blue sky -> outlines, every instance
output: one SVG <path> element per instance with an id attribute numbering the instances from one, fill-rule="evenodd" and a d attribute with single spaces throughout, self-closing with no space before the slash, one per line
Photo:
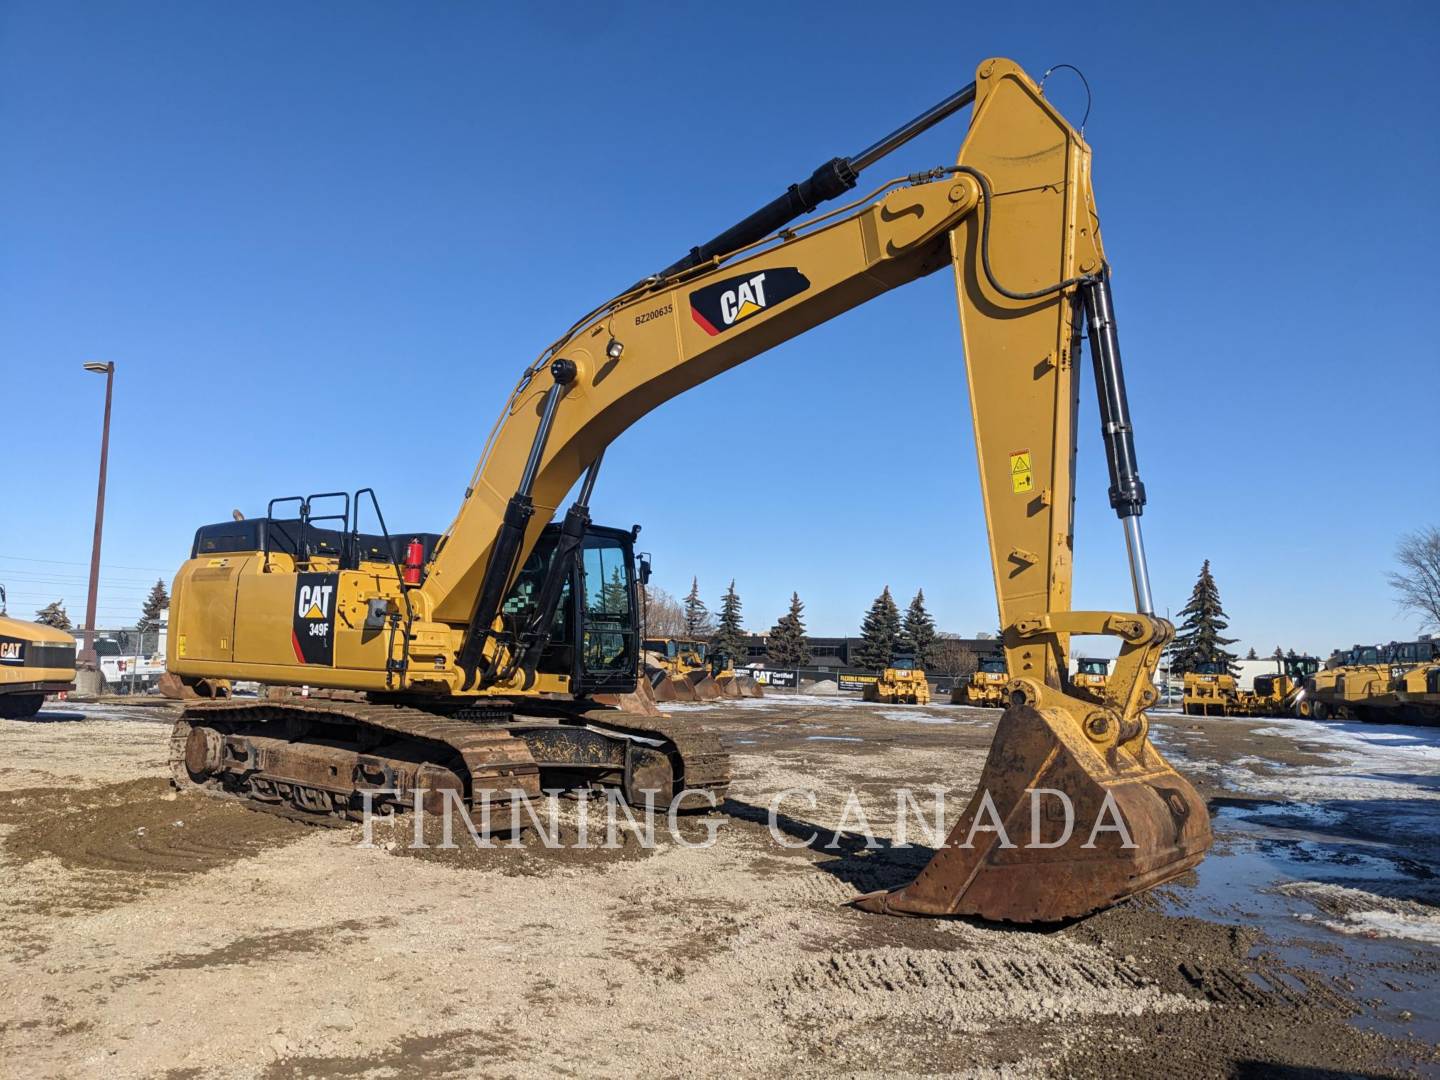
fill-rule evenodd
<path id="1" fill-rule="evenodd" d="M 898 19 L 865 4 L 640 5 L 9 3 L 0 8 L 0 343 L 6 460 L 0 492 L 0 577 L 18 614 L 56 596 L 83 614 L 103 382 L 82 361 L 118 363 L 100 622 L 128 620 L 155 576 L 171 577 L 199 523 L 261 512 L 270 496 L 373 485 L 397 530 L 444 528 L 515 373 L 582 310 L 729 225 L 834 154 L 850 154 L 972 78 L 980 58 L 1008 54 L 1037 74 L 1062 60 L 1083 67 L 1095 94 L 1088 126 L 1144 478 L 1152 498 L 1145 519 L 1158 605 L 1178 609 L 1208 557 L 1242 644 L 1315 650 L 1411 634 L 1383 582 L 1399 534 L 1437 521 L 1435 309 L 1440 17 L 1434 4 L 913 5 Z M 641 524 L 662 585 L 681 594 L 695 573 L 712 604 L 735 577 L 751 628 L 767 628 L 798 589 L 815 633 L 848 633 L 885 583 L 904 601 L 922 586 L 942 628 L 968 634 L 995 624 L 951 279 L 939 273 L 825 325 L 680 398 L 638 423 L 608 454 L 595 506 L 598 520 Z M 1076 606 L 1128 607 L 1122 532 L 1106 504 L 1104 467 L 1088 375 L 1082 408 Z M 952 161 L 966 121 L 956 117 L 885 163 L 885 177 Z M 1084 105 L 1077 82 L 1057 72 L 1048 92 L 1075 119 Z"/>

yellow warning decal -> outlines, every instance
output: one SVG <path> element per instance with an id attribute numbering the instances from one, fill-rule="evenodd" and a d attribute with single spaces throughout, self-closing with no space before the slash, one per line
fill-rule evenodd
<path id="1" fill-rule="evenodd" d="M 1010 453 L 1010 472 L 1012 484 L 1013 493 L 1027 493 L 1033 490 L 1032 459 L 1029 449 Z"/>
<path id="2" fill-rule="evenodd" d="M 177 648 L 178 656 L 182 658 L 186 656 L 186 636 L 182 634 L 177 637 Z"/>

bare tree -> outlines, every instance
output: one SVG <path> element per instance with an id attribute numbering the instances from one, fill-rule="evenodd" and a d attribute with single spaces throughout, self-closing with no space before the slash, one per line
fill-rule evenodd
<path id="1" fill-rule="evenodd" d="M 1420 629 L 1440 629 L 1440 527 L 1430 526 L 1402 536 L 1396 550 L 1396 560 L 1400 570 L 1388 573 L 1388 581 L 1397 594 L 1397 603 L 1400 609 L 1418 615 L 1421 621 Z"/>
<path id="2" fill-rule="evenodd" d="M 670 593 L 655 585 L 640 586 L 643 617 L 642 637 L 667 639 L 684 637 L 686 622 L 684 609 Z"/>
<path id="3" fill-rule="evenodd" d="M 978 669 L 978 657 L 972 650 L 963 646 L 959 640 L 941 638 L 933 644 L 930 655 L 932 668 L 942 675 L 955 676 L 972 674 Z"/>

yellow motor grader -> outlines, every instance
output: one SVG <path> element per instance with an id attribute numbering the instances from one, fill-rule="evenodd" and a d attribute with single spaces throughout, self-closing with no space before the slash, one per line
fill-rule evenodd
<path id="1" fill-rule="evenodd" d="M 1384 662 L 1383 649 L 1380 645 L 1357 646 L 1336 654 L 1327 664 L 1306 681 L 1306 693 L 1311 703 L 1311 718 L 1320 721 L 1360 719 L 1369 699 L 1388 690 L 1390 675 L 1389 665 Z"/>
<path id="2" fill-rule="evenodd" d="M 694 723 L 631 716 L 596 705 L 596 695 L 633 692 L 640 668 L 633 531 L 591 526 L 588 509 L 604 449 L 634 423 L 673 397 L 886 292 L 944 270 L 954 281 L 1006 668 L 993 746 L 971 803 L 915 882 L 854 901 L 863 911 L 1041 922 L 1077 917 L 1174 878 L 1199 863 L 1212 842 L 1206 804 L 1148 738 L 1155 670 L 1175 628 L 1155 612 L 1139 519 L 1144 505 L 1088 144 L 1016 63 L 995 57 L 980 64 L 974 82 L 853 156 L 834 158 L 729 229 L 583 313 L 524 368 L 489 437 L 455 520 L 440 533 L 387 530 L 372 489 L 272 501 L 264 518 L 203 527 L 173 586 L 168 666 L 184 680 L 244 679 L 345 693 L 345 699 L 195 702 L 186 706 L 171 738 L 171 774 L 178 787 L 320 817 L 352 817 L 364 806 L 401 809 L 446 790 L 471 805 L 505 806 L 551 787 L 617 789 L 635 804 L 696 790 L 723 796 L 730 768 L 717 739 Z M 1109 502 L 1123 525 L 1135 610 L 1072 611 L 1076 423 L 1083 344 L 1087 336 L 1109 476 Z M 860 174 L 936 123 L 968 106 L 971 120 L 955 163 L 883 178 L 839 208 L 797 220 L 855 188 Z M 1072 639 L 1089 634 L 1117 638 L 1120 648 L 1103 704 L 1071 694 L 1066 677 Z M 372 417 L 364 437 L 406 452 L 430 425 L 454 422 L 420 388 L 413 408 Z M 1037 790 L 1066 808 L 1063 814 L 1031 812 Z M 604 249 L 577 238 L 570 259 Z M 579 490 L 562 523 L 551 522 L 576 484 Z M 417 458 L 416 468 L 431 476 L 438 464 Z"/>
<path id="3" fill-rule="evenodd" d="M 1312 707 L 1307 690 L 1307 680 L 1318 672 L 1321 663 L 1317 658 L 1309 656 L 1276 656 L 1276 673 L 1255 676 L 1253 691 L 1242 691 L 1239 696 L 1239 707 L 1242 715 L 1255 716 L 1290 716 L 1308 719 L 1311 715 Z"/>

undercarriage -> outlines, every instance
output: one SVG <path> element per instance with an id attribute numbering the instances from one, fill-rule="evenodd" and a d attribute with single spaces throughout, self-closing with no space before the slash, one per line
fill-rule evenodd
<path id="1" fill-rule="evenodd" d="M 313 820 L 357 820 L 367 813 L 388 813 L 413 807 L 418 796 L 426 812 L 440 812 L 448 800 L 502 812 L 512 802 L 555 790 L 617 789 L 629 804 L 665 808 L 684 791 L 683 810 L 704 810 L 723 801 L 730 778 L 729 759 L 715 736 L 688 731 L 666 718 L 644 718 L 643 727 L 621 712 L 592 708 L 546 715 L 525 715 L 510 701 L 438 713 L 408 705 L 305 699 L 198 702 L 187 707 L 171 734 L 170 765 L 175 787 L 244 800 L 251 805 Z"/>

